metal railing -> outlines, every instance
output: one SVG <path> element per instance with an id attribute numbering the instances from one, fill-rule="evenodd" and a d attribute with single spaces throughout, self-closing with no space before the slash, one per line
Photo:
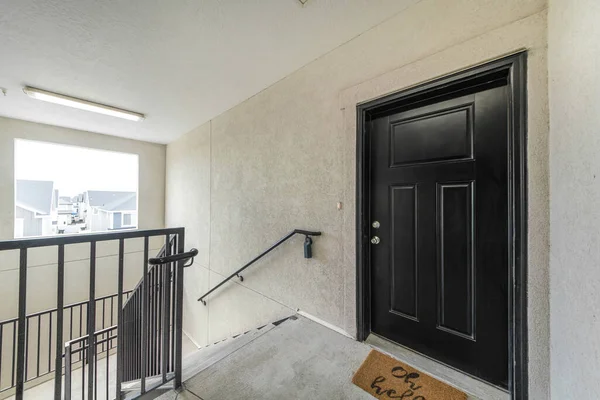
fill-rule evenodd
<path id="1" fill-rule="evenodd" d="M 245 280 L 241 274 L 244 270 L 282 244 L 292 237 L 297 234 L 305 235 L 304 248 L 304 258 L 312 258 L 312 236 L 320 236 L 322 232 L 312 231 L 308 231 L 299 229 L 295 229 L 286 235 L 270 247 L 226 278 L 199 298 L 198 301 L 200 301 L 206 306 L 206 302 L 204 299 L 234 277 L 238 277 L 241 281 Z"/>
<path id="2" fill-rule="evenodd" d="M 181 342 L 176 340 L 176 326 L 181 325 L 182 310 L 175 305 L 181 303 L 183 276 L 184 263 L 198 254 L 198 250 L 194 249 L 185 253 L 177 253 L 178 238 L 174 237 L 157 257 L 148 260 L 149 268 L 144 268 L 142 279 L 123 308 L 124 320 L 121 331 L 124 342 L 122 353 L 123 367 L 120 379 L 124 382 L 139 381 L 139 396 L 161 385 L 174 378 L 180 380 L 174 384 L 177 388 L 181 385 L 181 362 Z M 146 378 L 161 377 L 153 380 L 153 387 L 147 387 Z"/>
<path id="3" fill-rule="evenodd" d="M 94 354 L 90 354 L 89 335 L 82 336 L 76 339 L 68 341 L 65 345 L 65 400 L 71 400 L 73 393 L 73 367 L 80 360 L 79 366 L 81 377 L 80 387 L 81 395 L 80 399 L 85 399 L 86 395 L 86 389 L 89 390 L 89 386 L 86 386 L 86 372 L 89 374 L 90 369 L 94 371 L 93 390 L 93 398 L 96 400 L 103 397 L 107 400 L 112 399 L 110 388 L 112 379 L 111 378 L 110 360 L 111 350 L 116 347 L 117 333 L 117 326 L 115 325 L 95 332 L 93 342 L 96 346 L 96 350 Z M 102 354 L 105 365 L 104 373 L 102 379 L 105 383 L 101 386 L 99 383 L 98 372 L 99 357 L 97 356 Z M 99 396 L 98 390 L 102 388 L 105 396 Z"/>
<path id="4" fill-rule="evenodd" d="M 57 308 L 54 308 L 26 315 L 26 322 L 25 377 L 25 383 L 54 372 L 52 338 L 56 333 Z M 0 322 L 0 394 L 15 387 L 16 337 L 18 318 L 12 318 Z M 87 327 L 84 322 L 88 312 L 89 302 L 83 301 L 64 306 L 63 315 L 68 315 L 68 340 L 81 336 L 87 333 Z M 117 294 L 96 298 L 96 314 L 101 309 L 101 329 L 114 325 L 117 314 L 116 302 Z M 7 383 L 3 378 L 2 369 L 3 352 L 6 347 L 10 351 L 11 367 L 10 376 Z M 29 360 L 34 354 L 36 361 L 32 368 L 29 364 Z M 124 295 L 128 298 L 131 291 L 125 291 Z M 47 349 L 41 346 L 47 343 Z"/>
<path id="5" fill-rule="evenodd" d="M 56 246 L 57 262 L 56 310 L 53 325 L 57 327 L 65 327 L 65 248 L 73 244 L 89 244 L 89 279 L 85 336 L 87 337 L 87 354 L 96 355 L 97 347 L 96 339 L 97 327 L 96 302 L 102 298 L 96 297 L 96 257 L 97 243 L 107 241 L 116 241 L 118 245 L 117 291 L 116 295 L 117 311 L 117 326 L 123 326 L 124 320 L 123 305 L 126 299 L 126 292 L 124 288 L 124 275 L 125 243 L 127 239 L 144 238 L 143 259 L 144 278 L 146 278 L 150 237 L 164 237 L 167 249 L 175 235 L 177 244 L 174 250 L 177 254 L 184 253 L 184 228 L 150 230 L 135 230 L 94 234 L 0 241 L 0 252 L 17 249 L 19 253 L 18 286 L 18 315 L 12 338 L 14 345 L 12 366 L 14 373 L 11 383 L 14 387 L 16 400 L 23 400 L 24 386 L 27 379 L 26 368 L 28 368 L 26 358 L 29 341 L 27 337 L 27 292 L 28 264 L 28 251 L 33 248 Z M 176 388 L 181 385 L 182 306 L 183 294 L 183 261 L 179 261 L 176 268 L 174 304 L 175 312 L 173 331 L 175 367 L 174 372 Z M 63 351 L 65 345 L 63 329 L 53 329 L 54 365 L 54 398 L 58 400 L 62 398 Z M 118 399 L 122 398 L 121 387 L 123 367 L 123 348 L 126 344 L 121 332 L 117 333 L 117 376 L 114 396 Z M 86 383 L 88 400 L 94 400 L 95 371 L 94 364 L 88 361 Z M 101 342 L 105 351 L 108 342 Z"/>

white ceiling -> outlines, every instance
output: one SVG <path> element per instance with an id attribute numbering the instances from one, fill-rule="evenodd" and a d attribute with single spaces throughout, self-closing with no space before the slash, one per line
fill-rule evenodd
<path id="1" fill-rule="evenodd" d="M 306 64 L 397 13 L 418 0 L 310 0 L 304 8 L 292 0 L 0 0 L 0 88 L 7 88 L 7 97 L 0 96 L 0 115 L 15 118 L 148 141 L 167 143 L 250 97 Z M 132 122 L 30 99 L 20 89 L 24 84 L 147 114 L 144 122 Z"/>

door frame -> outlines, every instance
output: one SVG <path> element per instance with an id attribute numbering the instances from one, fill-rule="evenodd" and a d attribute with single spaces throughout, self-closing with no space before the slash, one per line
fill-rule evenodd
<path id="1" fill-rule="evenodd" d="M 370 177 L 369 173 L 370 135 L 368 124 L 372 115 L 399 101 L 409 102 L 425 96 L 434 96 L 438 93 L 447 93 L 485 80 L 494 76 L 505 75 L 508 81 L 509 101 L 509 141 L 508 145 L 509 213 L 509 294 L 508 298 L 509 320 L 509 390 L 513 399 L 528 399 L 527 312 L 527 218 L 526 117 L 527 113 L 526 50 L 505 57 L 458 72 L 370 101 L 357 105 L 356 203 L 356 306 L 357 340 L 364 341 L 371 332 L 370 247 L 369 239 L 370 235 Z"/>

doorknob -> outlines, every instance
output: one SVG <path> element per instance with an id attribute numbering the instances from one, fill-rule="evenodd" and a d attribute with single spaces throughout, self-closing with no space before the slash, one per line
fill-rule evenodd
<path id="1" fill-rule="evenodd" d="M 371 239 L 371 243 L 375 245 L 380 243 L 380 238 L 377 236 L 373 236 Z"/>

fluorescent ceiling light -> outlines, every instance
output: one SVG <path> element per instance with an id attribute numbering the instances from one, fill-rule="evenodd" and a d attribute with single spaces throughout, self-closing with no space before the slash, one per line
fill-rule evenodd
<path id="1" fill-rule="evenodd" d="M 22 91 L 32 98 L 70 107 L 103 114 L 133 121 L 141 121 L 146 117 L 142 114 L 117 108 L 76 98 L 55 93 L 31 87 L 24 87 Z"/>

